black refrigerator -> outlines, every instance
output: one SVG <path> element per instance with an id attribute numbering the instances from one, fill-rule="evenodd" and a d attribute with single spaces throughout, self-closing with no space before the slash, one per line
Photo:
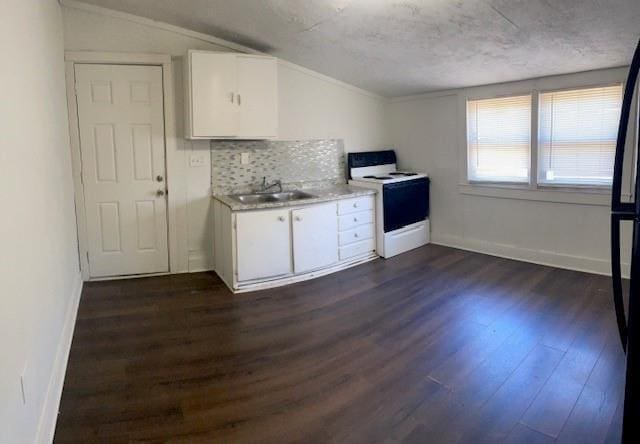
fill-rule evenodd
<path id="1" fill-rule="evenodd" d="M 623 443 L 640 443 L 640 298 L 640 247 L 640 179 L 640 159 L 636 160 L 635 170 L 634 200 L 633 202 L 621 202 L 621 192 L 624 154 L 629 124 L 637 128 L 636 121 L 630 122 L 634 92 L 637 87 L 638 75 L 640 67 L 640 40 L 632 60 L 625 89 L 617 140 L 612 187 L 611 238 L 613 296 L 617 323 L 623 349 L 626 354 L 626 378 L 622 438 Z M 620 227 L 622 221 L 629 221 L 633 226 L 632 248 L 628 302 L 626 312 L 623 294 L 623 284 L 621 275 L 620 244 Z M 635 138 L 640 142 L 640 137 Z"/>

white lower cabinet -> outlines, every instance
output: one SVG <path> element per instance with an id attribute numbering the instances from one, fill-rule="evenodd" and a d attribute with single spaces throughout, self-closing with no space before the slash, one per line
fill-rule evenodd
<path id="1" fill-rule="evenodd" d="M 372 252 L 375 248 L 375 225 L 374 198 L 370 196 L 342 200 L 338 205 L 339 225 L 339 260 L 343 261 L 355 257 Z"/>
<path id="2" fill-rule="evenodd" d="M 291 210 L 292 220 L 293 254 L 294 270 L 296 274 L 317 269 L 331 265 L 338 261 L 338 230 L 337 207 L 336 203 L 321 204 L 305 208 Z"/>
<path id="3" fill-rule="evenodd" d="M 244 281 L 272 277 L 292 273 L 290 225 L 290 209 L 280 209 L 251 212 L 238 212 L 236 218 L 237 280 Z"/>
<path id="4" fill-rule="evenodd" d="M 363 196 L 358 198 L 282 208 L 234 211 L 219 200 L 214 200 L 214 269 L 233 292 L 239 292 L 274 287 L 326 274 L 375 259 L 375 220 L 373 216 L 374 196 Z"/>

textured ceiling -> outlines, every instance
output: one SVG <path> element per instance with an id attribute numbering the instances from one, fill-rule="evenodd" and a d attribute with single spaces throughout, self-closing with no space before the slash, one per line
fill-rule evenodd
<path id="1" fill-rule="evenodd" d="M 209 34 L 261 50 L 343 81 L 386 96 L 394 96 L 625 65 L 629 63 L 636 42 L 640 35 L 640 0 L 228 0 L 82 0 L 88 3 L 126 12 Z"/>

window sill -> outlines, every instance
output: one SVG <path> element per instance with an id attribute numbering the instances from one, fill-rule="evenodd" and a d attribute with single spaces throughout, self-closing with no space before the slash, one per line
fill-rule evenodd
<path id="1" fill-rule="evenodd" d="M 533 189 L 526 185 L 502 184 L 492 184 L 462 183 L 458 185 L 459 193 L 469 195 L 520 200 L 525 200 L 583 205 L 602 206 L 609 207 L 611 204 L 611 190 L 608 188 L 589 188 L 545 187 L 541 187 Z M 631 196 L 627 193 L 623 193 L 623 198 L 627 199 Z"/>

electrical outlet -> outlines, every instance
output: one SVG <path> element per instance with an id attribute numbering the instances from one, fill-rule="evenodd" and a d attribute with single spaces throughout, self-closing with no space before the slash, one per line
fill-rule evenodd
<path id="1" fill-rule="evenodd" d="M 205 159 L 204 155 L 191 155 L 189 161 L 190 168 L 191 167 L 201 167 L 205 165 Z"/>
<path id="2" fill-rule="evenodd" d="M 242 152 L 244 153 L 241 153 L 241 163 L 242 165 L 246 165 L 249 164 L 250 158 L 250 153 L 246 152 Z"/>

